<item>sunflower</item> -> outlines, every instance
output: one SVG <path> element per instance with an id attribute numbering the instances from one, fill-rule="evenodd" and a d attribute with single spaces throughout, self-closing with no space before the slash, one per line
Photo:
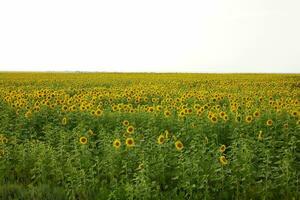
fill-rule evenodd
<path id="1" fill-rule="evenodd" d="M 262 131 L 259 131 L 258 140 L 262 141 L 263 139 L 263 135 Z"/>
<path id="2" fill-rule="evenodd" d="M 286 123 L 282 126 L 286 129 L 288 129 L 288 123 Z"/>
<path id="3" fill-rule="evenodd" d="M 222 111 L 222 112 L 219 113 L 219 116 L 222 117 L 226 115 L 226 113 Z"/>
<path id="4" fill-rule="evenodd" d="M 247 123 L 251 123 L 253 119 L 251 115 L 248 115 L 245 120 Z"/>
<path id="5" fill-rule="evenodd" d="M 146 110 L 149 112 L 154 112 L 154 108 L 152 107 L 150 107 Z"/>
<path id="6" fill-rule="evenodd" d="M 88 131 L 88 134 L 92 136 L 92 135 L 96 135 L 95 134 L 90 128 Z"/>
<path id="7" fill-rule="evenodd" d="M 125 120 L 121 123 L 125 126 L 128 126 L 129 125 L 129 121 L 127 120 Z"/>
<path id="8" fill-rule="evenodd" d="M 88 139 L 86 137 L 82 136 L 82 138 L 81 136 L 79 140 L 81 144 L 87 144 Z"/>
<path id="9" fill-rule="evenodd" d="M 170 134 L 168 130 L 165 130 L 165 137 L 167 140 L 170 136 Z"/>
<path id="10" fill-rule="evenodd" d="M 100 109 L 96 109 L 98 110 L 94 111 L 94 115 L 97 116 L 97 117 L 102 115 L 103 111 Z"/>
<path id="11" fill-rule="evenodd" d="M 8 142 L 8 141 L 7 137 L 6 137 L 2 135 L 0 135 L 0 143 L 4 144 Z"/>
<path id="12" fill-rule="evenodd" d="M 255 111 L 253 114 L 254 117 L 259 117 L 260 116 L 260 112 L 259 111 Z"/>
<path id="13" fill-rule="evenodd" d="M 127 138 L 126 141 L 126 146 L 128 147 L 132 147 L 136 144 L 134 144 L 134 139 L 132 138 Z"/>
<path id="14" fill-rule="evenodd" d="M 119 149 L 121 145 L 121 141 L 119 139 L 115 139 L 113 143 L 113 146 L 117 149 Z"/>
<path id="15" fill-rule="evenodd" d="M 227 165 L 228 163 L 228 162 L 225 156 L 220 156 L 219 159 L 219 163 L 220 161 L 221 165 Z"/>
<path id="16" fill-rule="evenodd" d="M 222 117 L 225 122 L 228 121 L 228 116 L 226 114 Z"/>
<path id="17" fill-rule="evenodd" d="M 221 145 L 221 147 L 219 149 L 220 152 L 223 153 L 224 153 L 225 149 L 226 151 L 226 146 L 225 145 Z"/>
<path id="18" fill-rule="evenodd" d="M 273 124 L 273 122 L 270 118 L 268 121 L 267 119 L 266 125 L 268 126 L 272 126 Z"/>
<path id="19" fill-rule="evenodd" d="M 235 118 L 235 120 L 236 122 L 240 122 L 241 120 L 241 116 L 237 115 Z"/>
<path id="20" fill-rule="evenodd" d="M 164 112 L 164 116 L 166 117 L 170 117 L 171 116 L 171 112 L 167 110 Z"/>
<path id="21" fill-rule="evenodd" d="M 180 117 L 184 117 L 185 115 L 185 111 L 183 110 L 181 111 L 180 111 L 178 116 Z"/>
<path id="22" fill-rule="evenodd" d="M 177 150 L 181 151 L 183 148 L 184 147 L 181 141 L 177 140 L 175 143 L 175 146 Z"/>
<path id="23" fill-rule="evenodd" d="M 134 127 L 132 126 L 128 126 L 127 131 L 127 133 L 131 133 L 130 134 L 134 132 Z"/>
<path id="24" fill-rule="evenodd" d="M 0 149 L 0 158 L 4 156 L 5 154 L 5 153 L 4 149 Z"/>
<path id="25" fill-rule="evenodd" d="M 159 144 L 163 144 L 165 140 L 165 139 L 164 135 L 160 135 L 157 140 L 158 145 Z"/>
<path id="26" fill-rule="evenodd" d="M 62 120 L 62 124 L 65 125 L 67 124 L 67 118 L 65 116 Z"/>
<path id="27" fill-rule="evenodd" d="M 27 118 L 30 118 L 32 114 L 32 113 L 29 109 L 25 114 L 26 119 Z"/>
<path id="28" fill-rule="evenodd" d="M 295 118 L 298 114 L 298 112 L 297 111 L 293 111 L 292 114 Z"/>
<path id="29" fill-rule="evenodd" d="M 68 106 L 67 105 L 63 105 L 62 107 L 62 111 L 66 112 L 68 110 Z"/>
<path id="30" fill-rule="evenodd" d="M 212 116 L 210 119 L 212 123 L 216 123 L 217 121 L 217 117 L 216 116 Z"/>

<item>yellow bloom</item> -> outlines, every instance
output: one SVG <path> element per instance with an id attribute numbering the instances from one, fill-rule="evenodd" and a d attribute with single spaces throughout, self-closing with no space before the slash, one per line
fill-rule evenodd
<path id="1" fill-rule="evenodd" d="M 65 125 L 67 124 L 67 118 L 65 116 L 62 120 L 62 124 Z"/>
<path id="2" fill-rule="evenodd" d="M 82 136 L 82 138 L 81 136 L 79 140 L 80 142 L 80 143 L 85 145 L 86 143 L 87 145 L 87 141 L 88 141 L 86 137 Z"/>
<path id="3" fill-rule="evenodd" d="M 263 140 L 263 136 L 262 131 L 259 131 L 258 140 L 262 141 Z"/>
<path id="4" fill-rule="evenodd" d="M 122 124 L 125 126 L 128 126 L 129 125 L 129 121 L 128 120 L 124 120 Z"/>
<path id="5" fill-rule="evenodd" d="M 94 111 L 94 115 L 97 116 L 97 117 L 102 115 L 103 113 L 104 112 L 100 109 L 96 109 L 98 110 Z"/>
<path id="6" fill-rule="evenodd" d="M 267 119 L 266 125 L 268 126 L 272 126 L 273 125 L 273 121 L 269 119 L 268 121 Z"/>
<path id="7" fill-rule="evenodd" d="M 139 164 L 138 168 L 135 170 L 142 170 L 144 168 L 144 164 L 142 163 L 140 164 Z"/>
<path id="8" fill-rule="evenodd" d="M 134 127 L 132 126 L 128 126 L 127 131 L 127 133 L 131 133 L 130 134 L 134 132 Z"/>
<path id="9" fill-rule="evenodd" d="M 26 119 L 27 118 L 30 118 L 32 114 L 32 113 L 29 109 L 25 114 Z"/>
<path id="10" fill-rule="evenodd" d="M 2 135 L 0 135 L 0 143 L 3 144 L 7 143 L 8 142 L 8 138 Z"/>
<path id="11" fill-rule="evenodd" d="M 255 111 L 253 114 L 254 117 L 259 117 L 260 116 L 260 112 L 259 111 Z"/>
<path id="12" fill-rule="evenodd" d="M 223 165 L 227 165 L 228 163 L 228 162 L 225 156 L 221 156 L 220 155 L 219 160 L 222 166 Z"/>
<path id="13" fill-rule="evenodd" d="M 171 112 L 167 110 L 164 112 L 164 116 L 166 117 L 170 117 L 171 116 Z"/>
<path id="14" fill-rule="evenodd" d="M 159 144 L 163 144 L 165 139 L 166 138 L 162 135 L 160 135 L 157 140 L 158 145 Z"/>
<path id="15" fill-rule="evenodd" d="M 119 149 L 121 145 L 121 143 L 119 139 L 115 139 L 117 140 L 114 140 L 113 145 L 116 149 Z"/>
<path id="16" fill-rule="evenodd" d="M 4 149 L 0 149 L 0 158 L 4 156 L 5 154 L 5 153 Z"/>
<path id="17" fill-rule="evenodd" d="M 251 115 L 249 115 L 247 116 L 245 121 L 248 123 L 251 123 L 253 119 Z"/>
<path id="18" fill-rule="evenodd" d="M 127 137 L 126 142 L 127 147 L 133 147 L 135 145 L 134 140 L 133 138 L 128 138 Z"/>
<path id="19" fill-rule="evenodd" d="M 68 110 L 68 106 L 67 105 L 63 105 L 62 107 L 62 111 L 66 112 Z"/>
<path id="20" fill-rule="evenodd" d="M 89 135 L 95 135 L 95 134 L 90 128 L 88 131 Z"/>
<path id="21" fill-rule="evenodd" d="M 175 143 L 175 146 L 177 150 L 181 151 L 183 148 L 184 147 L 181 141 L 177 140 Z"/>
<path id="22" fill-rule="evenodd" d="M 219 150 L 222 154 L 226 149 L 226 146 L 224 145 L 222 145 Z"/>
<path id="23" fill-rule="evenodd" d="M 168 130 L 165 130 L 165 137 L 167 140 L 170 136 L 170 134 Z"/>
<path id="24" fill-rule="evenodd" d="M 210 119 L 212 123 L 216 123 L 217 121 L 217 117 L 216 116 L 212 116 Z"/>

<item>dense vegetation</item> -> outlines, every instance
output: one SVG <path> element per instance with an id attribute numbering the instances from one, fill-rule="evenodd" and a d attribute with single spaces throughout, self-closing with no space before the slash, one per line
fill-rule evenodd
<path id="1" fill-rule="evenodd" d="M 300 140 L 299 101 L 299 75 L 201 74 L 124 74 L 100 73 L 0 73 L 0 199 L 232 199 L 300 199 L 300 161 L 299 144 Z"/>

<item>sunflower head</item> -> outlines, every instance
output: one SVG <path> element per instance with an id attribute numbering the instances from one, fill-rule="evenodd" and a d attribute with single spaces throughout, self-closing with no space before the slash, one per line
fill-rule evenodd
<path id="1" fill-rule="evenodd" d="M 121 123 L 125 126 L 129 126 L 129 121 L 127 120 L 125 120 Z"/>
<path id="2" fill-rule="evenodd" d="M 228 162 L 225 156 L 220 156 L 219 158 L 219 162 L 220 162 L 222 166 L 223 164 L 223 166 L 228 164 Z"/>
<path id="3" fill-rule="evenodd" d="M 175 143 L 175 146 L 177 150 L 181 151 L 184 147 L 181 141 L 177 140 Z"/>
<path id="4" fill-rule="evenodd" d="M 164 135 L 160 135 L 157 140 L 158 145 L 159 144 L 163 144 L 165 140 L 165 139 Z"/>
<path id="5" fill-rule="evenodd" d="M 170 117 L 171 116 L 171 112 L 167 110 L 164 112 L 164 116 L 166 117 Z"/>
<path id="6" fill-rule="evenodd" d="M 168 130 L 165 130 L 165 137 L 167 140 L 170 136 L 170 134 Z"/>
<path id="7" fill-rule="evenodd" d="M 128 126 L 127 131 L 127 133 L 131 133 L 130 134 L 134 132 L 134 127 L 132 126 Z"/>
<path id="8" fill-rule="evenodd" d="M 220 152 L 223 153 L 224 153 L 225 149 L 226 151 L 226 146 L 225 145 L 221 145 L 221 147 L 219 149 Z"/>
<path id="9" fill-rule="evenodd" d="M 119 139 L 115 139 L 113 143 L 113 146 L 117 149 L 119 149 L 121 145 L 121 141 Z"/>
<path id="10" fill-rule="evenodd" d="M 220 117 L 223 117 L 226 113 L 222 111 L 222 112 L 219 113 Z"/>
<path id="11" fill-rule="evenodd" d="M 80 137 L 79 142 L 82 144 L 87 144 L 88 140 L 85 136 L 81 136 L 83 137 Z"/>
<path id="12" fill-rule="evenodd" d="M 259 131 L 258 140 L 262 141 L 263 139 L 263 135 L 262 131 Z"/>
<path id="13" fill-rule="evenodd" d="M 212 123 L 216 123 L 217 121 L 217 117 L 215 116 L 211 116 L 211 118 L 210 119 Z"/>
<path id="14" fill-rule="evenodd" d="M 95 134 L 90 128 L 88 131 L 88 134 L 92 136 L 92 135 L 96 135 Z"/>
<path id="15" fill-rule="evenodd" d="M 247 123 L 251 123 L 253 119 L 251 115 L 248 115 L 245 120 Z"/>
<path id="16" fill-rule="evenodd" d="M 260 112 L 259 111 L 255 111 L 253 114 L 254 117 L 259 117 L 260 116 Z"/>
<path id="17" fill-rule="evenodd" d="M 270 118 L 268 121 L 267 119 L 266 125 L 268 126 L 272 126 L 273 124 L 273 122 Z"/>
<path id="18" fill-rule="evenodd" d="M 103 111 L 100 109 L 96 109 L 98 110 L 94 111 L 94 115 L 97 116 L 97 117 L 102 115 Z"/>
<path id="19" fill-rule="evenodd" d="M 298 114 L 298 112 L 296 111 L 292 111 L 292 114 L 295 118 Z"/>
<path id="20" fill-rule="evenodd" d="M 129 147 L 133 147 L 135 145 L 134 140 L 133 138 L 127 138 L 126 141 L 126 146 Z"/>
<path id="21" fill-rule="evenodd" d="M 2 135 L 0 135 L 0 144 L 4 144 L 8 142 L 8 138 Z"/>
<path id="22" fill-rule="evenodd" d="M 62 124 L 65 125 L 67 124 L 67 118 L 65 116 L 62 120 Z"/>

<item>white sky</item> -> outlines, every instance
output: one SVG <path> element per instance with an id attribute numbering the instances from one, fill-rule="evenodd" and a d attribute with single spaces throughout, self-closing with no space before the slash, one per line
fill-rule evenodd
<path id="1" fill-rule="evenodd" d="M 98 71 L 193 72 L 300 72 L 300 0 L 171 0 L 83 0 L 0 0 L 0 71 L 14 70 L 31 71 L 61 71 L 65 70 Z"/>

